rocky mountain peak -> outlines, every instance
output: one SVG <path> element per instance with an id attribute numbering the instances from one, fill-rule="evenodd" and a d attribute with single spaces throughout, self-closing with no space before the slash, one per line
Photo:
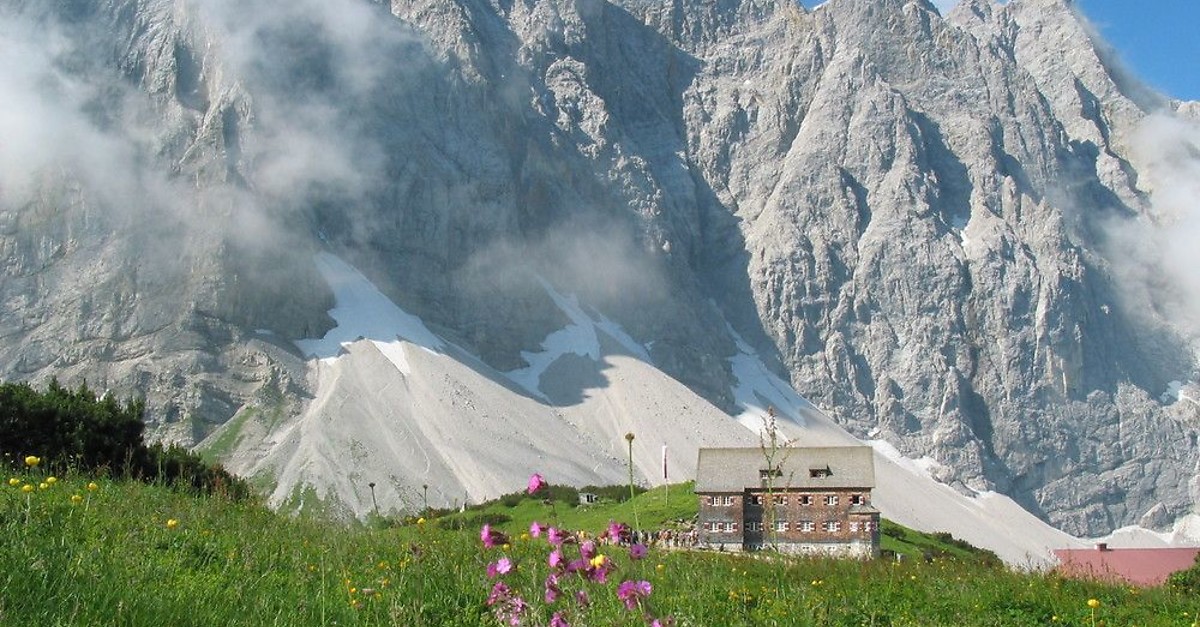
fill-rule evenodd
<path id="1" fill-rule="evenodd" d="M 298 421 L 343 419 L 331 406 L 380 394 L 395 403 L 416 402 L 401 391 L 423 377 L 380 336 L 348 349 L 355 361 L 328 368 L 296 347 L 336 326 L 337 288 L 313 261 L 316 252 L 336 253 L 387 299 L 446 339 L 438 384 L 421 379 L 423 407 L 387 415 L 407 421 L 422 410 L 450 419 L 535 413 L 548 424 L 560 414 L 579 424 L 618 424 L 642 410 L 618 398 L 600 408 L 587 400 L 628 382 L 627 369 L 651 368 L 672 384 L 672 412 L 741 415 L 765 393 L 745 391 L 747 357 L 830 413 L 850 433 L 937 463 L 938 477 L 964 494 L 995 490 L 1072 534 L 1097 534 L 1144 519 L 1158 527 L 1193 510 L 1197 419 L 1184 397 L 1196 369 L 1186 330 L 1162 280 L 1131 290 L 1160 260 L 1133 268 L 1149 247 L 1129 247 L 1117 233 L 1162 220 L 1140 131 L 1153 113 L 1181 123 L 1195 107 L 1168 104 L 1124 71 L 1070 1 L 965 1 L 942 19 L 929 1 L 833 0 L 815 9 L 766 0 L 699 3 L 425 0 L 300 0 L 283 7 L 221 1 L 194 6 L 163 0 L 126 3 L 1 3 L 4 32 L 52 34 L 12 38 L 24 63 L 0 63 L 0 82 L 37 121 L 5 158 L 0 212 L 3 265 L 0 372 L 16 378 L 87 378 L 94 386 L 146 394 L 158 436 L 195 444 L 228 423 L 243 425 L 241 455 L 305 478 L 296 450 L 335 459 L 327 450 L 284 445 Z M 556 340 L 586 336 L 588 349 L 551 358 Z M 454 455 L 437 453 L 423 472 L 455 473 Z M 352 419 L 366 425 L 383 406 L 355 403 Z M 395 380 L 374 376 L 395 363 Z"/>

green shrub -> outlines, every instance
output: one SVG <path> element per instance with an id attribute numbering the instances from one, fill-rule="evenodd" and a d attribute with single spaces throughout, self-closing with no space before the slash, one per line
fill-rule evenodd
<path id="1" fill-rule="evenodd" d="M 1169 576 L 1167 582 L 1168 587 L 1179 592 L 1191 595 L 1195 595 L 1200 594 L 1200 554 L 1198 554 L 1195 565 L 1185 570 L 1174 573 Z"/>
<path id="2" fill-rule="evenodd" d="M 26 383 L 0 383 L 0 452 L 14 468 L 29 454 L 41 457 L 46 468 L 131 477 L 236 499 L 248 498 L 252 493 L 249 485 L 220 466 L 207 464 L 197 455 L 179 446 L 146 445 L 144 441 L 144 402 L 140 400 L 119 401 L 110 393 L 98 397 L 85 383 L 70 391 L 52 378 L 45 392 L 39 392 Z"/>

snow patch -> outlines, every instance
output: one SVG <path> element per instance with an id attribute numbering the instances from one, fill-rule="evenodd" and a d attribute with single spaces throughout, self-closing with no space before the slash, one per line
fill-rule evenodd
<path id="1" fill-rule="evenodd" d="M 937 481 L 934 474 L 938 471 L 944 470 L 944 466 L 935 459 L 928 456 L 916 459 L 906 457 L 890 443 L 884 440 L 871 440 L 863 442 L 870 446 L 877 452 L 896 464 L 915 474 Z M 976 494 L 985 494 L 980 491 Z"/>
<path id="2" fill-rule="evenodd" d="M 294 343 L 306 355 L 323 361 L 336 360 L 344 353 L 343 348 L 360 339 L 370 340 L 389 361 L 404 375 L 411 372 L 402 342 L 408 342 L 431 352 L 438 352 L 445 344 L 438 336 L 429 330 L 419 318 L 402 310 L 355 268 L 333 254 L 322 252 L 314 257 L 318 269 L 334 293 L 336 306 L 327 312 L 338 324 L 319 339 L 298 340 Z"/>
<path id="3" fill-rule="evenodd" d="M 732 373 L 737 382 L 733 390 L 736 404 L 744 410 L 736 418 L 743 426 L 757 433 L 761 433 L 769 418 L 767 409 L 774 408 L 777 417 L 788 419 L 803 427 L 808 425 L 807 415 L 819 411 L 812 403 L 798 394 L 791 386 L 769 370 L 753 348 L 727 324 L 727 330 L 735 341 L 738 351 L 730 360 Z"/>
<path id="4" fill-rule="evenodd" d="M 631 337 L 622 327 L 605 316 L 597 314 L 595 318 L 584 312 L 575 295 L 564 296 L 539 277 L 539 282 L 556 305 L 571 321 L 567 326 L 548 335 L 542 342 L 540 352 L 522 351 L 521 355 L 529 366 L 506 372 L 506 376 L 526 390 L 544 400 L 549 400 L 540 389 L 540 380 L 547 368 L 562 356 L 572 354 L 600 361 L 602 356 L 598 331 L 604 333 L 619 344 L 634 357 L 648 364 L 653 363 L 646 348 Z"/>
<path id="5" fill-rule="evenodd" d="M 1144 548 L 1194 546 L 1200 544 L 1200 514 L 1192 513 L 1177 519 L 1170 531 L 1161 532 L 1152 530 L 1136 525 L 1119 528 L 1107 536 L 1091 539 L 1092 543 L 1106 543 L 1115 548 Z"/>

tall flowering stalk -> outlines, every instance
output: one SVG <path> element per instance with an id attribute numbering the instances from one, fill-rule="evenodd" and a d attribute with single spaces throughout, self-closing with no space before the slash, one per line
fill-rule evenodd
<path id="1" fill-rule="evenodd" d="M 628 446 L 628 467 L 629 479 L 630 501 L 633 506 L 635 529 L 640 530 L 640 523 L 638 519 L 637 505 L 634 501 L 635 496 L 634 487 L 633 464 L 633 457 L 632 448 L 635 437 L 632 432 L 627 432 L 624 436 Z"/>
<path id="2" fill-rule="evenodd" d="M 546 494 L 545 500 L 550 504 L 553 520 L 557 523 L 558 519 L 556 507 L 553 497 L 553 493 L 549 490 L 549 485 L 539 473 L 533 473 L 529 479 L 527 486 L 527 494 L 532 496 L 544 491 Z"/>

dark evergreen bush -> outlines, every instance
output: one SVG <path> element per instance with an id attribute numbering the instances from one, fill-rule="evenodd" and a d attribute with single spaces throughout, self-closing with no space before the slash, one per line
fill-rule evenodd
<path id="1" fill-rule="evenodd" d="M 144 441 L 144 402 L 140 400 L 119 401 L 110 393 L 99 397 L 84 384 L 72 391 L 52 379 L 45 392 L 39 392 L 27 383 L 0 383 L 0 453 L 10 466 L 20 466 L 27 455 L 39 456 L 46 467 L 56 472 L 77 471 L 125 476 L 151 482 L 157 481 L 206 493 L 216 493 L 239 499 L 250 496 L 249 485 L 225 471 L 221 466 L 205 464 L 198 455 L 178 446 L 146 445 Z"/>

